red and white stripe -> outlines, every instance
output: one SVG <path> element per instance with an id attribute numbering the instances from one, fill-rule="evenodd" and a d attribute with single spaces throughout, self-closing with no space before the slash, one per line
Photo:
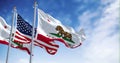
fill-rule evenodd
<path id="1" fill-rule="evenodd" d="M 31 37 L 23 34 L 17 30 L 14 37 L 14 42 L 23 43 L 23 44 L 27 44 L 31 42 Z"/>
<path id="2" fill-rule="evenodd" d="M 40 34 L 38 34 L 36 40 L 35 38 L 35 42 L 34 45 L 37 46 L 38 46 L 45 49 L 49 54 L 54 55 L 57 51 L 57 50 L 59 47 L 59 45 L 55 44 L 53 39 L 47 37 Z"/>
<path id="3" fill-rule="evenodd" d="M 30 51 L 30 49 L 26 46 L 21 47 L 19 46 L 14 46 L 12 43 L 11 46 L 13 48 L 19 49 L 25 51 L 29 54 L 31 54 Z M 8 42 L 4 40 L 0 40 L 0 44 L 9 45 L 9 42 Z"/>

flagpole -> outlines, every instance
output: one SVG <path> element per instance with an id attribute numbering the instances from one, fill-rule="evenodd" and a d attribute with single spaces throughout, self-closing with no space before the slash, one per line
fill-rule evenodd
<path id="1" fill-rule="evenodd" d="M 12 22 L 11 27 L 10 33 L 9 42 L 7 53 L 6 59 L 6 63 L 8 63 L 9 59 L 9 54 L 11 43 L 12 34 L 13 30 L 15 17 L 16 13 L 16 7 L 14 7 L 13 12 Z"/>
<path id="2" fill-rule="evenodd" d="M 33 25 L 32 34 L 32 38 L 30 52 L 31 50 L 30 59 L 30 63 L 32 63 L 32 51 L 34 39 L 34 35 L 35 31 L 33 30 L 35 30 L 34 26 L 35 28 L 36 16 L 36 12 L 37 6 L 37 2 L 35 2 L 34 5 L 34 17 L 32 27 Z"/>

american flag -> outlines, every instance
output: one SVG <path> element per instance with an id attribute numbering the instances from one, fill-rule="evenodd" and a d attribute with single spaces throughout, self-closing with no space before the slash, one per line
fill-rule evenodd
<path id="1" fill-rule="evenodd" d="M 17 17 L 17 27 L 14 39 L 14 42 L 22 43 L 26 44 L 24 43 L 30 43 L 31 42 L 32 30 L 32 26 L 27 22 L 18 14 Z M 35 32 L 36 34 L 36 31 Z"/>
<path id="2" fill-rule="evenodd" d="M 29 44 L 31 42 L 32 30 L 33 27 L 27 22 L 18 14 L 17 17 L 17 28 L 14 38 L 14 42 L 20 43 L 23 44 Z M 36 32 L 36 30 L 38 29 L 35 29 L 35 33 L 34 31 L 36 38 L 34 40 L 34 45 L 42 48 L 46 50 L 49 54 L 54 55 L 56 53 L 58 48 L 59 48 L 59 45 L 58 45 L 54 43 L 54 39 L 44 36 L 40 34 L 39 34 L 36 35 L 37 30 Z"/>

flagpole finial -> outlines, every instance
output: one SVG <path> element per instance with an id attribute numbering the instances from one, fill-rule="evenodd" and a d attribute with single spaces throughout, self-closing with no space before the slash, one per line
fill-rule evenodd
<path id="1" fill-rule="evenodd" d="M 16 9 L 16 6 L 14 6 L 14 9 Z"/>
<path id="2" fill-rule="evenodd" d="M 16 7 L 16 6 L 14 6 L 13 8 L 15 11 Z"/>
<path id="3" fill-rule="evenodd" d="M 34 4 L 35 7 L 37 7 L 37 1 L 35 1 Z"/>
<path id="4" fill-rule="evenodd" d="M 13 11 L 17 12 L 16 11 L 18 10 L 16 10 L 16 6 L 15 6 L 13 7 Z"/>

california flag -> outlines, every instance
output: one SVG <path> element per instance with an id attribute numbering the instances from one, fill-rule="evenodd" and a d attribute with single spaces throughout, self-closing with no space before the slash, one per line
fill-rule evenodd
<path id="1" fill-rule="evenodd" d="M 10 37 L 9 38 L 10 34 L 10 30 L 11 28 L 5 21 L 1 16 L 0 18 L 0 44 L 8 45 L 9 43 L 9 39 Z M 9 45 L 13 48 L 15 48 L 28 52 L 26 53 L 30 54 L 29 45 L 30 44 L 23 44 L 17 43 L 11 40 L 11 45 Z M 14 30 L 15 30 L 15 29 L 14 28 Z M 13 38 L 13 37 L 12 36 L 12 38 Z"/>
<path id="2" fill-rule="evenodd" d="M 58 39 L 57 41 L 64 43 L 66 46 L 67 44 L 67 47 L 71 48 L 75 48 L 81 45 L 81 44 L 85 39 L 85 35 L 83 30 L 79 31 L 80 32 L 75 32 L 73 28 L 64 26 L 60 21 L 54 18 L 48 14 L 47 14 L 41 10 L 39 8 L 38 10 L 38 27 L 37 28 L 39 29 L 38 32 L 43 35 L 49 37 L 53 38 Z"/>

